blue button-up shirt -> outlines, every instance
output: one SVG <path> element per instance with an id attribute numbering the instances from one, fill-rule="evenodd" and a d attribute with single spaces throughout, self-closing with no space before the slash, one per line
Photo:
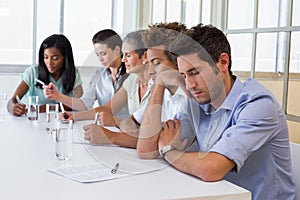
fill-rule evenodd
<path id="1" fill-rule="evenodd" d="M 226 174 L 225 179 L 249 190 L 252 194 L 252 198 L 256 200 L 283 200 L 294 199 L 295 191 L 295 185 L 292 179 L 291 164 L 291 160 L 287 122 L 286 123 L 285 115 L 276 100 L 271 93 L 254 79 L 250 79 L 243 83 L 237 78 L 230 92 L 221 106 L 216 111 L 210 112 L 210 105 L 200 105 L 193 100 L 189 100 L 188 109 L 189 117 L 192 122 L 194 130 L 197 130 L 197 138 L 200 150 L 206 152 L 216 152 L 225 156 L 235 162 L 236 166 L 233 170 Z"/>

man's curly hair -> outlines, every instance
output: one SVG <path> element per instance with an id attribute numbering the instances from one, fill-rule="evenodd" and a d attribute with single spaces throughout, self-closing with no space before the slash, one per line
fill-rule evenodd
<path id="1" fill-rule="evenodd" d="M 177 36 L 181 33 L 185 32 L 187 30 L 186 25 L 181 23 L 176 22 L 172 22 L 170 23 L 158 23 L 149 25 L 147 30 L 144 31 L 142 38 L 146 48 L 149 48 L 163 45 L 166 54 L 169 59 L 174 62 L 177 63 L 176 58 L 172 53 L 166 50 L 171 48 L 168 48 L 172 41 L 176 40 Z"/>

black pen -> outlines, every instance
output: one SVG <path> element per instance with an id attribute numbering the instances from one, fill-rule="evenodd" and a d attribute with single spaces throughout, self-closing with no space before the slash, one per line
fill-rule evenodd
<path id="1" fill-rule="evenodd" d="M 117 171 L 119 167 L 119 163 L 117 163 L 113 169 L 111 171 L 112 174 L 115 174 Z"/>

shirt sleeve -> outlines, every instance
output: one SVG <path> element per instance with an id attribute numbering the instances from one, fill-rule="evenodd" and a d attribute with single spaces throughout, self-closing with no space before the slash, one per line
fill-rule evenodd
<path id="1" fill-rule="evenodd" d="M 191 152 L 199 151 L 199 147 L 196 138 L 196 133 L 191 123 L 191 121 L 189 118 L 188 114 L 184 112 L 177 112 L 174 118 L 179 120 L 180 122 L 180 136 L 181 142 L 185 140 L 188 140 L 188 142 L 187 146 L 185 150 L 188 151 L 193 151 Z"/>
<path id="2" fill-rule="evenodd" d="M 35 85 L 35 80 L 38 76 L 38 67 L 36 66 L 31 66 L 29 67 L 25 70 L 23 74 L 21 74 L 21 79 L 27 84 L 29 88 L 26 94 L 26 95 L 30 95 L 33 94 L 33 90 Z"/>
<path id="3" fill-rule="evenodd" d="M 233 125 L 227 125 L 230 127 L 225 130 L 220 140 L 212 147 L 211 151 L 219 153 L 225 156 L 229 159 L 234 161 L 237 166 L 237 171 L 239 171 L 245 162 L 248 157 L 254 152 L 260 148 L 274 137 L 278 133 L 280 132 L 278 125 L 280 123 L 277 104 L 270 98 L 259 98 L 250 102 L 240 105 L 234 113 L 233 119 L 232 121 Z M 281 129 L 285 129 L 285 125 L 283 124 Z"/>
<path id="4" fill-rule="evenodd" d="M 86 107 L 87 109 L 91 109 L 93 106 L 95 102 L 96 98 L 96 92 L 97 76 L 97 70 L 96 72 L 93 76 L 89 83 L 89 85 L 86 89 L 83 96 L 80 99 Z"/>

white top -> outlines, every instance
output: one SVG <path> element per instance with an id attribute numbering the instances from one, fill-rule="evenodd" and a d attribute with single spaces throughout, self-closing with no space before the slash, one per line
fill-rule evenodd
<path id="1" fill-rule="evenodd" d="M 186 106 L 187 102 L 187 97 L 183 90 L 180 88 L 178 88 L 175 94 L 173 95 L 172 96 L 168 89 L 165 89 L 164 94 L 161 117 L 161 122 L 164 122 L 170 119 L 176 119 L 180 120 L 181 132 L 180 134 L 181 140 L 188 139 L 191 141 L 186 149 L 186 151 L 198 151 L 199 149 L 197 141 L 195 140 L 196 132 L 193 127 L 187 114 Z M 137 122 L 141 124 L 144 113 L 147 105 L 143 105 L 139 110 L 132 114 Z"/>
<path id="2" fill-rule="evenodd" d="M 138 81 L 137 76 L 136 74 L 130 74 L 130 76 L 124 81 L 123 86 L 127 93 L 128 105 L 129 114 L 132 114 L 140 108 L 140 107 L 145 106 L 147 105 L 149 98 L 153 88 L 153 82 L 151 79 L 148 83 L 148 87 L 147 90 L 141 100 L 140 102 L 139 93 L 139 85 Z"/>
<path id="3" fill-rule="evenodd" d="M 166 121 L 169 119 L 174 119 L 175 115 L 180 112 L 185 112 L 184 110 L 186 106 L 185 107 L 187 98 L 185 94 L 181 88 L 178 88 L 175 94 L 173 95 L 172 96 L 168 89 L 165 89 L 164 94 L 162 109 L 161 119 L 162 121 Z M 141 124 L 144 113 L 147 106 L 147 104 L 144 104 L 142 107 L 132 114 L 137 122 Z"/>
<path id="4" fill-rule="evenodd" d="M 163 106 L 162 111 L 162 121 L 166 121 L 169 119 L 174 119 L 175 115 L 180 112 L 186 113 L 186 109 L 187 98 L 184 92 L 181 88 L 178 88 L 175 94 L 173 95 L 168 91 L 170 90 L 165 89 L 164 96 Z"/>

